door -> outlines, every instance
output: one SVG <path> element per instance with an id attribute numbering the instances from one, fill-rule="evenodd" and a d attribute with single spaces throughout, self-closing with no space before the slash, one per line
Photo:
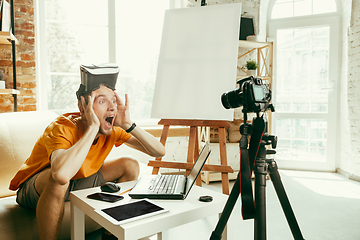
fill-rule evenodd
<path id="1" fill-rule="evenodd" d="M 331 171 L 335 171 L 336 150 L 337 94 L 338 72 L 338 36 L 339 30 L 338 17 L 328 17 L 324 18 L 314 17 L 297 19 L 271 21 L 269 25 L 269 35 L 274 41 L 274 70 L 273 101 L 275 108 L 273 115 L 272 125 L 273 133 L 278 136 L 276 160 L 280 168 L 289 169 Z"/>

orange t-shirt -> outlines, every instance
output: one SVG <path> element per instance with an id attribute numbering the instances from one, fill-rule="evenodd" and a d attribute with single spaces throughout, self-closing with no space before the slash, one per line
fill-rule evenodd
<path id="1" fill-rule="evenodd" d="M 57 149 L 68 149 L 76 143 L 84 134 L 83 127 L 79 113 L 69 113 L 60 116 L 46 128 L 43 134 L 36 143 L 29 158 L 25 162 L 10 183 L 9 190 L 17 190 L 21 184 L 32 176 L 50 165 L 50 157 L 53 151 Z M 88 177 L 92 175 L 98 171 L 107 157 L 114 145 L 117 147 L 127 141 L 132 136 L 119 127 L 113 127 L 113 130 L 110 136 L 101 135 L 95 145 L 92 145 L 87 156 L 79 170 L 72 179 L 76 179 Z"/>

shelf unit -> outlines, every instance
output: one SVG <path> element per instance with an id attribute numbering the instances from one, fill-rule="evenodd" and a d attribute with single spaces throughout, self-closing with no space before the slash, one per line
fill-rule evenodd
<path id="1" fill-rule="evenodd" d="M 15 31 L 14 4 L 13 0 L 10 0 L 11 14 L 11 32 L 6 32 L 0 31 L 0 47 L 3 45 L 11 45 L 12 49 L 12 54 L 13 74 L 13 89 L 0 89 L 0 94 L 12 94 L 14 99 L 14 110 L 16 113 L 17 109 L 17 96 L 20 92 L 16 90 L 17 86 L 16 73 L 16 51 L 15 47 L 18 43 L 18 42 L 15 36 Z"/>
<path id="2" fill-rule="evenodd" d="M 16 44 L 18 44 L 18 42 L 16 38 L 15 37 L 12 32 L 6 32 L 0 31 L 0 44 L 3 45 L 7 45 L 11 44 L 11 41 L 15 41 Z"/>
<path id="3" fill-rule="evenodd" d="M 0 94 L 20 94 L 20 91 L 15 89 L 0 89 Z"/>
<path id="4" fill-rule="evenodd" d="M 257 63 L 258 61 L 259 66 L 256 71 L 257 71 L 257 76 L 259 77 L 271 86 L 272 85 L 273 65 L 273 43 L 271 42 L 257 42 L 251 41 L 239 40 L 239 48 L 249 49 L 246 52 L 238 56 L 238 59 L 244 58 L 249 56 L 250 53 L 255 52 L 256 52 L 257 57 L 256 58 Z M 239 75 L 238 74 L 237 79 L 241 79 L 242 78 L 247 77 L 247 75 L 243 76 L 244 75 Z M 242 69 L 243 68 L 238 67 L 238 69 L 246 74 L 246 70 Z M 248 60 L 250 59 L 245 59 Z"/>
<path id="5" fill-rule="evenodd" d="M 238 59 L 243 58 L 249 57 L 249 53 L 256 52 L 256 60 L 260 66 L 256 69 L 257 73 L 257 77 L 260 77 L 265 83 L 269 85 L 269 86 L 272 91 L 273 69 L 273 42 L 257 42 L 251 41 L 239 40 L 239 48 L 243 48 L 247 50 L 246 52 L 238 56 Z M 268 130 L 271 134 L 271 114 L 268 114 Z M 246 77 L 241 75 L 242 76 L 237 76 L 237 80 Z M 239 67 L 237 68 L 246 74 L 245 70 Z M 250 60 L 248 58 L 244 60 Z"/>

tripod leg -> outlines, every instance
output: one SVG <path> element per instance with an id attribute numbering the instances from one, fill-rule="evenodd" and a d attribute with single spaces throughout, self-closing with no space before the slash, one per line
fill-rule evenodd
<path id="1" fill-rule="evenodd" d="M 225 206 L 215 229 L 212 233 L 210 240 L 220 240 L 224 229 L 226 225 L 232 211 L 239 196 L 240 192 L 240 179 L 239 181 L 240 174 L 238 174 L 237 178 L 231 191 Z"/>
<path id="2" fill-rule="evenodd" d="M 271 160 L 268 167 L 270 176 L 277 194 L 281 204 L 283 210 L 287 219 L 287 221 L 291 229 L 293 236 L 295 240 L 302 240 L 304 239 L 301 232 L 293 211 L 281 180 L 280 176 L 276 162 L 272 159 Z"/>
<path id="3" fill-rule="evenodd" d="M 255 200 L 256 212 L 254 224 L 254 239 L 257 240 L 265 240 L 266 238 L 266 183 L 267 165 L 265 160 L 263 159 L 257 159 L 255 163 L 254 174 L 255 172 Z"/>

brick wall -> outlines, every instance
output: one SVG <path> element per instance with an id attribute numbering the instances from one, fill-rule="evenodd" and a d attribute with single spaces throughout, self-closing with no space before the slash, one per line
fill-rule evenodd
<path id="1" fill-rule="evenodd" d="M 360 88 L 360 5 L 359 1 L 349 0 L 342 0 L 342 16 L 343 20 L 342 29 L 343 40 L 342 45 L 342 64 L 340 82 L 340 89 L 339 140 L 338 144 L 339 148 L 339 163 L 338 165 L 339 171 L 344 173 L 349 176 L 349 178 L 360 181 L 360 103 L 360 98 L 359 94 Z"/>
<path id="2" fill-rule="evenodd" d="M 34 14 L 34 0 L 16 0 L 14 5 L 15 19 L 15 35 L 19 43 L 16 47 L 17 86 L 17 89 L 21 92 L 18 96 L 18 111 L 32 111 L 36 110 L 36 74 L 35 51 L 35 37 Z M 6 88 L 13 88 L 13 82 L 12 54 L 11 45 L 0 45 L 0 69 L 7 75 L 5 79 L 6 83 Z M 9 112 L 13 111 L 14 102 L 12 95 L 0 95 L 0 112 Z"/>
<path id="3" fill-rule="evenodd" d="M 359 94 L 360 88 L 360 2 L 353 0 L 352 5 L 350 27 L 348 45 L 349 43 L 348 85 L 349 94 L 348 92 L 350 129 L 351 135 L 350 133 L 351 144 L 349 149 L 347 149 L 351 151 L 352 158 L 351 177 L 360 181 L 360 98 Z"/>

